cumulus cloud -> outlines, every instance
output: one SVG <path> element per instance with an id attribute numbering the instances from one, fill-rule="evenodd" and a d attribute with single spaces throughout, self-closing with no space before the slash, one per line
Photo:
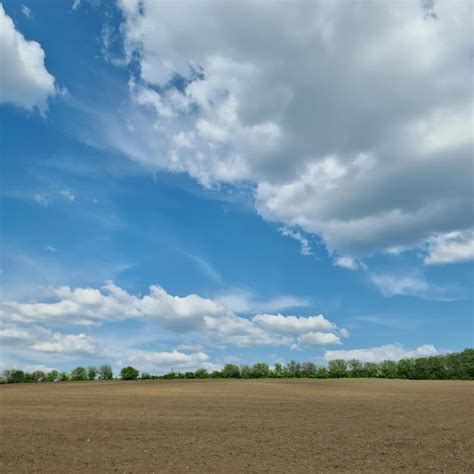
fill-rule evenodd
<path id="1" fill-rule="evenodd" d="M 133 2 L 119 1 L 124 16 L 123 33 L 127 58 L 139 58 L 140 74 L 131 81 L 132 108 L 123 113 L 123 120 L 108 120 L 103 130 L 111 145 L 148 168 L 185 172 L 204 185 L 252 183 L 257 211 L 265 218 L 321 236 L 329 251 L 345 256 L 338 262 L 348 268 L 356 265 L 343 258 L 352 258 L 395 247 L 415 247 L 426 241 L 435 233 L 464 232 L 471 224 L 472 94 L 470 86 L 471 5 L 467 2 L 436 1 L 436 15 L 417 1 L 398 3 L 374 2 L 370 3 L 322 2 L 269 5 L 264 2 L 246 2 L 238 8 L 226 2 Z"/>
<path id="2" fill-rule="evenodd" d="M 44 64 L 45 54 L 39 43 L 27 40 L 16 28 L 14 22 L 6 13 L 2 5 L 0 3 L 0 63 L 6 66 L 2 67 L 0 93 L 0 103 L 7 103 L 30 110 L 37 108 L 43 112 L 47 107 L 48 97 L 53 96 L 56 92 L 54 77 L 48 72 Z M 22 12 L 31 12 L 25 6 Z"/>
<path id="3" fill-rule="evenodd" d="M 334 344 L 341 344 L 340 337 L 335 334 L 331 333 L 315 332 L 309 332 L 298 337 L 298 342 L 303 345 L 308 346 L 314 346 Z"/>
<path id="4" fill-rule="evenodd" d="M 412 358 L 433 356 L 439 354 L 439 352 L 434 345 L 423 345 L 411 350 L 406 348 L 400 344 L 396 343 L 397 344 L 389 344 L 377 347 L 348 350 L 339 350 L 325 351 L 324 356 L 325 360 L 342 359 L 348 360 L 353 359 L 357 359 L 363 362 L 380 362 L 384 360 L 399 360 L 403 358 Z"/>
<path id="5" fill-rule="evenodd" d="M 96 356 L 100 351 L 98 345 L 94 340 L 94 339 L 82 333 L 77 335 L 54 333 L 49 340 L 35 343 L 30 349 L 43 352 L 48 352 L 66 354 L 71 354 L 85 356 L 92 355 Z"/>
<path id="6" fill-rule="evenodd" d="M 281 314 L 257 314 L 252 320 L 266 329 L 274 332 L 293 333 L 299 333 L 312 330 L 322 330 L 331 331 L 335 329 L 335 324 L 329 321 L 322 315 L 304 317 L 290 316 L 284 316 Z"/>
<path id="7" fill-rule="evenodd" d="M 452 232 L 445 234 L 438 235 L 429 240 L 429 253 L 424 259 L 424 263 L 428 265 L 432 265 L 467 262 L 474 259 L 474 231 L 470 230 L 463 232 Z"/>
<path id="8" fill-rule="evenodd" d="M 40 353 L 56 353 L 64 356 L 87 357 L 94 357 L 100 355 L 101 351 L 98 344 L 93 338 L 82 333 L 78 334 L 67 334 L 51 330 L 38 325 L 12 323 L 8 322 L 0 322 L 0 340 L 3 347 L 11 349 L 20 348 L 41 357 Z"/>
<path id="9" fill-rule="evenodd" d="M 138 350 L 128 352 L 125 362 L 131 364 L 138 369 L 142 371 L 148 371 L 154 373 L 162 371 L 175 370 L 179 371 L 188 370 L 194 370 L 200 367 L 207 368 L 214 368 L 213 364 L 209 362 L 209 356 L 202 351 L 186 354 L 175 349 L 168 352 L 150 352 Z"/>
<path id="10" fill-rule="evenodd" d="M 158 285 L 151 286 L 149 293 L 143 296 L 137 296 L 129 293 L 109 281 L 102 289 L 61 287 L 50 288 L 44 301 L 27 302 L 3 301 L 0 307 L 0 319 L 5 323 L 27 326 L 31 324 L 48 324 L 62 327 L 69 326 L 93 326 L 107 322 L 136 319 L 152 322 L 158 326 L 175 333 L 193 333 L 200 337 L 202 343 L 232 344 L 238 346 L 269 345 L 279 345 L 294 346 L 297 342 L 295 335 L 313 330 L 325 332 L 338 332 L 337 326 L 320 315 L 304 317 L 263 314 L 256 315 L 251 319 L 240 316 L 216 301 L 193 294 L 181 297 L 171 295 Z M 60 347 L 60 342 L 50 338 L 38 348 L 51 350 Z M 91 342 L 83 335 L 79 335 L 74 341 L 84 347 Z"/>

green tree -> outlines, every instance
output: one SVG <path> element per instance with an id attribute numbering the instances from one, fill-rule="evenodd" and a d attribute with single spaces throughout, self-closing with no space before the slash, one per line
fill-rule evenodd
<path id="1" fill-rule="evenodd" d="M 359 360 L 355 359 L 350 359 L 352 360 L 347 361 L 347 365 L 348 375 L 355 378 L 361 377 L 364 375 L 363 372 L 363 365 Z"/>
<path id="2" fill-rule="evenodd" d="M 121 369 L 120 374 L 122 380 L 135 380 L 137 379 L 139 375 L 139 371 L 133 367 L 132 366 L 128 366 Z"/>
<path id="3" fill-rule="evenodd" d="M 363 367 L 363 371 L 364 377 L 366 377 L 375 378 L 380 376 L 380 369 L 378 364 L 371 362 L 366 362 Z"/>
<path id="4" fill-rule="evenodd" d="M 52 370 L 46 374 L 45 380 L 49 382 L 54 382 L 59 380 L 59 371 L 54 369 L 55 370 Z"/>
<path id="5" fill-rule="evenodd" d="M 221 376 L 224 378 L 240 378 L 240 370 L 238 366 L 234 364 L 225 364 L 225 365 L 221 372 Z"/>
<path id="6" fill-rule="evenodd" d="M 70 380 L 75 381 L 80 381 L 87 380 L 87 371 L 84 367 L 80 366 L 73 369 L 70 374 Z"/>
<path id="7" fill-rule="evenodd" d="M 68 381 L 69 379 L 69 374 L 68 376 L 67 372 L 61 372 L 59 375 L 59 380 L 62 381 Z"/>
<path id="8" fill-rule="evenodd" d="M 246 364 L 240 366 L 240 374 L 241 378 L 247 379 L 252 378 L 252 369 Z"/>
<path id="9" fill-rule="evenodd" d="M 279 378 L 283 376 L 284 374 L 284 372 L 283 367 L 281 363 L 278 362 L 274 364 L 273 369 L 273 376 Z"/>
<path id="10" fill-rule="evenodd" d="M 329 378 L 329 373 L 326 367 L 319 367 L 319 368 L 317 371 L 316 377 L 324 379 Z"/>
<path id="11" fill-rule="evenodd" d="M 205 378 L 209 377 L 209 375 L 208 371 L 204 368 L 200 368 L 195 371 L 196 378 L 202 379 Z"/>
<path id="12" fill-rule="evenodd" d="M 270 370 L 268 364 L 260 362 L 253 364 L 251 371 L 252 369 L 252 376 L 255 378 L 265 378 L 269 376 L 270 374 Z"/>
<path id="13" fill-rule="evenodd" d="M 347 364 L 345 360 L 341 359 L 336 359 L 329 361 L 328 365 L 329 373 L 330 377 L 336 378 L 340 378 L 348 376 L 347 375 Z"/>
<path id="14" fill-rule="evenodd" d="M 32 373 L 33 380 L 36 382 L 41 382 L 45 380 L 45 375 L 44 371 L 40 370 L 37 370 Z"/>
<path id="15" fill-rule="evenodd" d="M 95 380 L 98 372 L 96 367 L 92 366 L 89 366 L 87 369 L 87 376 L 89 380 Z"/>
<path id="16" fill-rule="evenodd" d="M 394 379 L 392 378 L 397 378 L 398 375 L 397 362 L 396 362 L 392 360 L 384 360 L 383 362 L 379 364 L 379 368 L 381 376 L 385 378 Z"/>
<path id="17" fill-rule="evenodd" d="M 397 373 L 399 378 L 407 379 L 411 379 L 415 378 L 414 361 L 414 359 L 410 359 L 406 358 L 398 361 L 397 366 Z"/>
<path id="18" fill-rule="evenodd" d="M 107 364 L 106 364 L 99 366 L 98 372 L 98 376 L 100 380 L 111 380 L 113 377 L 113 372 L 111 366 Z"/>
<path id="19" fill-rule="evenodd" d="M 286 365 L 284 369 L 285 378 L 286 377 L 300 377 L 301 375 L 301 365 L 298 361 L 290 360 Z"/>
<path id="20" fill-rule="evenodd" d="M 7 381 L 7 383 L 19 383 L 24 382 L 25 373 L 21 370 L 14 369 L 12 370 L 8 370 L 4 371 L 4 376 Z"/>
<path id="21" fill-rule="evenodd" d="M 301 376 L 304 377 L 315 377 L 317 373 L 317 368 L 315 364 L 311 362 L 303 362 L 301 366 Z"/>

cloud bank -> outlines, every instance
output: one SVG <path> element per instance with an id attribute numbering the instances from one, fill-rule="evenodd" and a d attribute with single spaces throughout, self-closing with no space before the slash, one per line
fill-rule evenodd
<path id="1" fill-rule="evenodd" d="M 318 235 L 330 251 L 343 258 L 334 262 L 349 269 L 363 268 L 354 258 L 397 247 L 416 247 L 458 233 L 472 231 L 472 94 L 470 83 L 472 5 L 468 2 L 437 1 L 429 15 L 418 1 L 357 3 L 331 2 L 280 3 L 270 7 L 264 2 L 240 2 L 238 7 L 227 2 L 169 2 L 122 0 L 124 46 L 129 61 L 138 61 L 139 73 L 130 79 L 130 108 L 123 113 L 123 119 L 108 120 L 104 128 L 110 144 L 147 168 L 184 172 L 209 188 L 224 183 L 253 185 L 256 211 L 265 218 Z M 426 263 L 457 261 L 458 256 L 438 257 L 434 254 Z M 310 251 L 301 238 L 303 254 Z"/>

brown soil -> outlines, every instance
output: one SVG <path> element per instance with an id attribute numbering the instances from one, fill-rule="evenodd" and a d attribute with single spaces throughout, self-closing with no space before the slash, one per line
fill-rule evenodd
<path id="1" fill-rule="evenodd" d="M 202 380 L 174 381 L 100 382 L 0 385 L 0 472 L 187 472 L 399 472 L 474 472 L 474 383 L 450 381 L 338 380 Z"/>

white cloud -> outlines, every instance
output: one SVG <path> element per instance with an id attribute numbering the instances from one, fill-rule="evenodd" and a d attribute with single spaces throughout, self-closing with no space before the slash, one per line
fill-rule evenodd
<path id="1" fill-rule="evenodd" d="M 36 107 L 42 112 L 46 111 L 48 98 L 56 93 L 54 77 L 48 72 L 44 64 L 45 54 L 39 43 L 27 40 L 16 28 L 12 20 L 6 13 L 2 5 L 0 3 L 0 63 L 9 67 L 2 67 L 0 94 L 0 103 L 9 103 L 30 110 Z"/>
<path id="2" fill-rule="evenodd" d="M 264 2 L 245 2 L 245 8 L 233 9 L 227 2 L 189 3 L 122 0 L 124 45 L 129 59 L 139 52 L 140 77 L 134 78 L 131 89 L 132 105 L 122 119 L 108 120 L 102 131 L 109 143 L 146 167 L 187 173 L 208 188 L 223 182 L 253 184 L 256 209 L 265 218 L 321 236 L 330 252 L 353 258 L 396 247 L 415 248 L 436 233 L 462 232 L 471 225 L 472 193 L 472 116 L 470 79 L 471 7 L 468 2 L 437 1 L 434 13 L 421 7 L 419 1 L 358 3 L 330 2 L 270 5 Z M 178 90 L 170 80 L 177 74 L 187 79 L 185 91 Z"/>
<path id="3" fill-rule="evenodd" d="M 336 257 L 334 261 L 334 265 L 351 270 L 364 269 L 368 268 L 367 267 L 364 263 L 357 259 L 347 256 L 342 256 L 340 257 Z"/>
<path id="4" fill-rule="evenodd" d="M 280 314 L 258 314 L 251 319 L 262 327 L 272 332 L 293 333 L 299 333 L 314 330 L 320 330 L 331 331 L 337 328 L 335 324 L 325 319 L 323 315 L 302 317 L 292 316 L 284 316 Z"/>
<path id="5" fill-rule="evenodd" d="M 302 233 L 291 229 L 286 226 L 278 228 L 282 235 L 290 237 L 296 240 L 300 243 L 300 253 L 303 255 L 311 255 L 312 253 L 311 246 L 309 240 L 302 235 Z"/>
<path id="6" fill-rule="evenodd" d="M 452 232 L 445 234 L 440 234 L 429 240 L 429 254 L 424 258 L 424 263 L 428 265 L 443 264 L 466 262 L 474 259 L 474 231 L 466 231 L 464 232 Z"/>
<path id="7" fill-rule="evenodd" d="M 340 337 L 335 334 L 331 333 L 315 332 L 309 332 L 298 337 L 298 342 L 303 345 L 308 346 L 314 346 L 334 344 L 341 344 Z"/>
<path id="8" fill-rule="evenodd" d="M 101 352 L 98 344 L 93 338 L 82 333 L 78 334 L 66 334 L 51 330 L 38 325 L 10 323 L 1 321 L 0 324 L 0 340 L 3 347 L 10 350 L 15 351 L 21 350 L 38 358 L 42 358 L 40 353 L 58 353 L 62 356 L 89 357 L 99 356 Z"/>
<path id="9" fill-rule="evenodd" d="M 429 300 L 448 301 L 459 298 L 459 296 L 456 291 L 447 291 L 449 290 L 430 283 L 422 276 L 416 274 L 410 275 L 400 275 L 384 273 L 374 273 L 369 276 L 370 282 L 375 286 L 382 295 L 388 297 L 406 295 L 418 297 Z"/>
<path id="10" fill-rule="evenodd" d="M 183 371 L 184 370 L 194 370 L 200 367 L 206 368 L 214 366 L 209 361 L 209 356 L 205 353 L 200 351 L 188 354 L 175 350 L 168 352 L 151 352 L 136 350 L 134 351 L 129 351 L 126 356 L 126 362 L 134 366 L 141 371 L 148 371 L 154 373 L 171 370 Z"/>
<path id="11" fill-rule="evenodd" d="M 43 324 L 59 326 L 93 326 L 108 321 L 119 321 L 129 319 L 138 319 L 155 323 L 157 326 L 176 333 L 191 333 L 198 338 L 202 344 L 230 344 L 240 346 L 265 345 L 281 345 L 292 346 L 297 342 L 294 335 L 316 329 L 328 332 L 337 332 L 337 326 L 320 315 L 307 317 L 275 315 L 268 314 L 258 315 L 251 319 L 240 316 L 216 301 L 193 294 L 181 297 L 168 294 L 164 289 L 158 286 L 151 286 L 149 294 L 142 296 L 132 295 L 109 281 L 102 289 L 61 287 L 50 288 L 45 296 L 47 302 L 39 301 L 30 302 L 2 301 L 0 308 L 0 317 L 4 323 L 20 325 Z M 42 348 L 60 347 L 50 337 Z M 88 342 L 81 339 L 82 345 Z"/>
<path id="12" fill-rule="evenodd" d="M 66 354 L 71 354 L 83 356 L 97 356 L 100 352 L 98 344 L 94 340 L 94 339 L 82 333 L 77 335 L 54 333 L 49 340 L 37 343 L 32 346 L 31 349 L 36 351 L 45 352 Z"/>
<path id="13" fill-rule="evenodd" d="M 384 360 L 399 360 L 403 358 L 425 357 L 437 355 L 439 352 L 434 345 L 423 345 L 411 350 L 405 348 L 401 345 L 397 343 L 395 344 L 389 344 L 377 347 L 360 349 L 327 351 L 325 352 L 324 356 L 325 360 L 342 359 L 348 360 L 353 359 L 357 359 L 363 362 L 380 362 Z"/>

